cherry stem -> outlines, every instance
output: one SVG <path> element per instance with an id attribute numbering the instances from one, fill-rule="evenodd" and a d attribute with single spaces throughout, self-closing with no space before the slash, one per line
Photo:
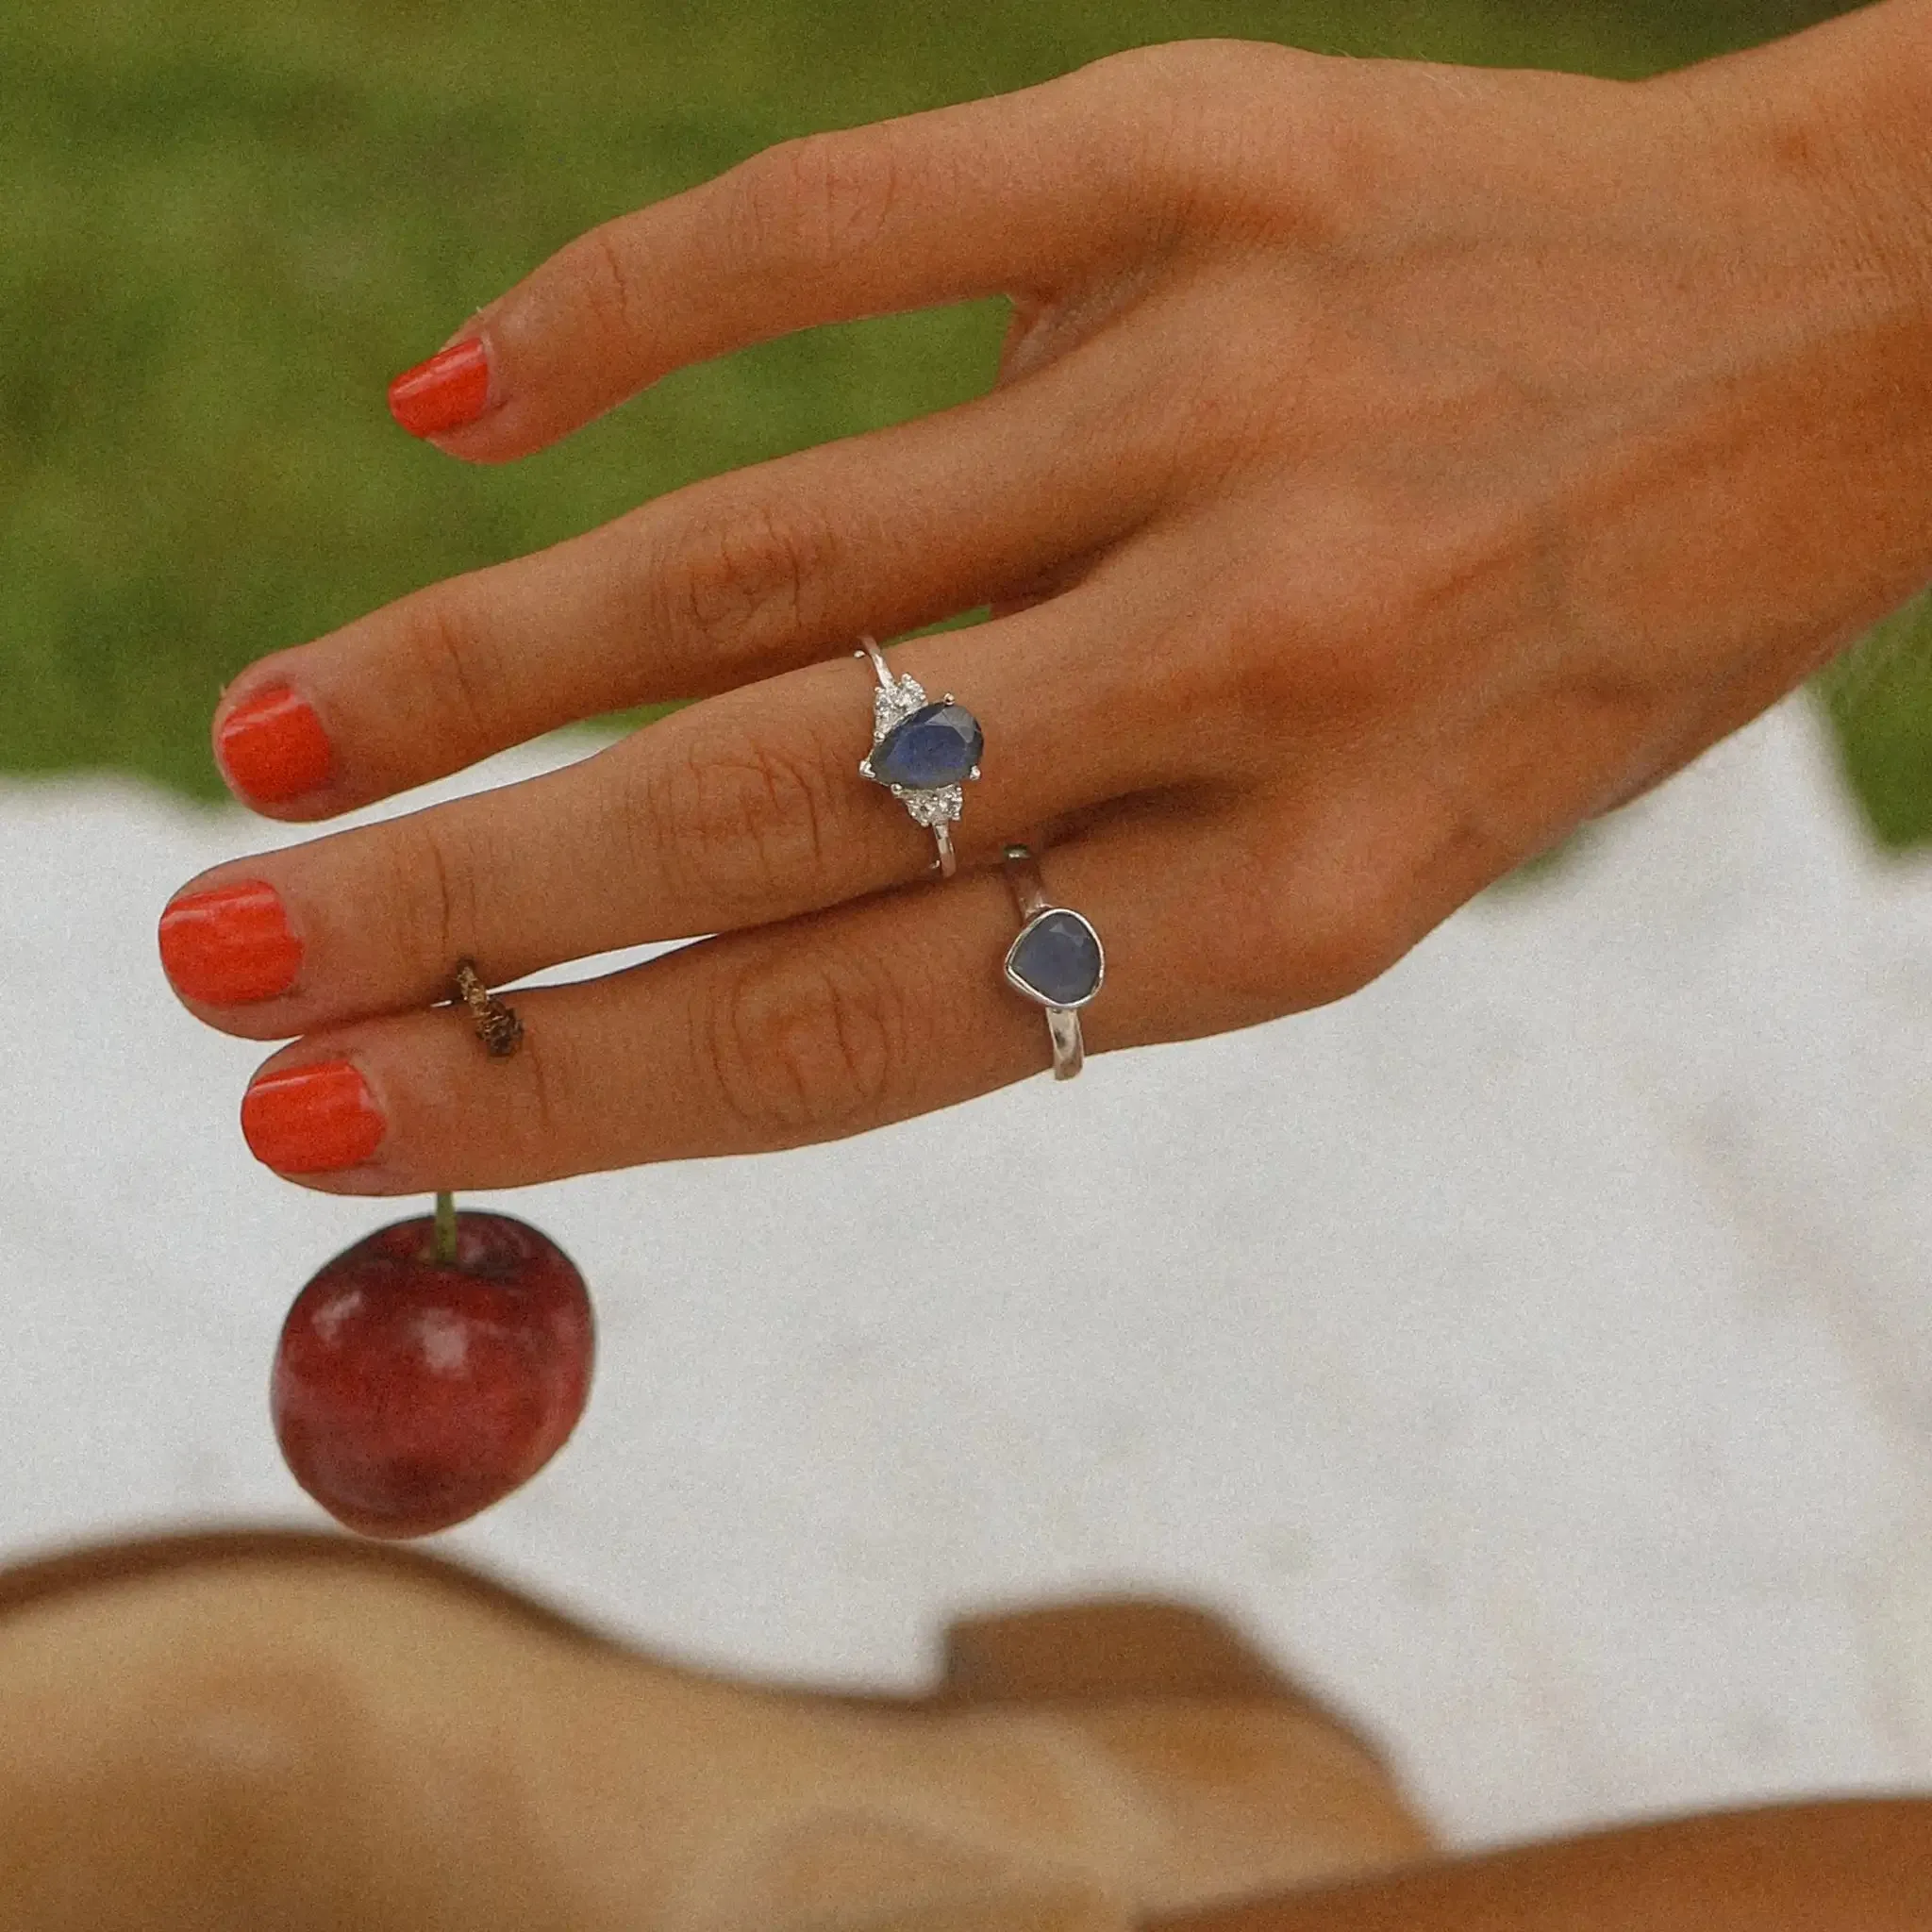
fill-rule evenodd
<path id="1" fill-rule="evenodd" d="M 438 1266 L 454 1267 L 458 1259 L 457 1215 L 454 1192 L 441 1190 L 436 1196 L 433 1257 Z"/>

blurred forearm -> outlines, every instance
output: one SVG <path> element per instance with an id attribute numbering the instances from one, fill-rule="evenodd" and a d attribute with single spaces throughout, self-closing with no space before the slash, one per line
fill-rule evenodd
<path id="1" fill-rule="evenodd" d="M 1146 1932 L 1922 1932 L 1932 1924 L 1932 1801 L 1899 1800 L 1806 1805 L 1638 1827 L 1471 1858 L 1397 1877 L 1151 1922 Z"/>

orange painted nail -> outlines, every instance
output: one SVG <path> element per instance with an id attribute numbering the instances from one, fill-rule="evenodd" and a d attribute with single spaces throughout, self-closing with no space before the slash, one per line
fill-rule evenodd
<path id="1" fill-rule="evenodd" d="M 300 1174 L 335 1171 L 360 1165 L 373 1156 L 384 1138 L 387 1124 L 363 1077 L 351 1062 L 338 1061 L 305 1066 L 258 1076 L 245 1092 L 242 1108 L 242 1129 L 255 1158 L 280 1174 Z"/>
<path id="2" fill-rule="evenodd" d="M 161 914 L 158 936 L 162 966 L 175 989 L 190 999 L 215 1005 L 247 1004 L 271 998 L 288 991 L 297 976 L 303 955 L 302 944 L 291 929 L 279 895 L 266 882 L 244 881 L 175 899 Z"/>
<path id="3" fill-rule="evenodd" d="M 487 353 L 481 341 L 470 340 L 455 344 L 397 376 L 389 386 L 389 408 L 397 423 L 414 436 L 428 437 L 468 425 L 483 414 L 489 400 L 490 373 Z"/>
<path id="4" fill-rule="evenodd" d="M 286 687 L 266 689 L 234 708 L 221 721 L 216 739 L 217 756 L 231 787 L 245 799 L 261 804 L 280 803 L 315 790 L 326 781 L 333 768 L 333 754 L 325 730 L 309 703 Z"/>

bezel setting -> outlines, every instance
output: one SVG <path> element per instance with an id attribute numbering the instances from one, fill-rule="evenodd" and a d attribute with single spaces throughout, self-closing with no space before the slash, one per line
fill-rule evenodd
<path id="1" fill-rule="evenodd" d="M 1106 967 L 1105 949 L 1098 933 L 1090 921 L 1072 908 L 1049 906 L 1041 908 L 1025 920 L 1008 950 L 1004 964 L 1005 978 L 1017 991 L 1049 1011 L 1073 1012 L 1091 1004 L 1104 986 Z M 1016 971 L 1016 962 L 1031 935 L 1042 924 L 1051 920 L 1072 920 L 1087 934 L 1094 948 L 1096 965 L 1091 987 L 1078 998 L 1068 1002 L 1049 997 Z"/>

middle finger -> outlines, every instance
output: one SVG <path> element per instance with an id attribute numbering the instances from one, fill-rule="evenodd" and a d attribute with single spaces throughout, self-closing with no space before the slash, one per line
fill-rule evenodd
<path id="1" fill-rule="evenodd" d="M 871 669 L 845 658 L 729 692 L 665 719 L 560 772 L 295 847 L 224 864 L 184 888 L 161 917 L 162 959 L 178 994 L 208 1022 L 246 1038 L 274 1039 L 447 997 L 455 961 L 468 956 L 490 984 L 621 947 L 770 923 L 921 878 L 933 868 L 934 842 L 891 794 L 857 771 L 872 741 Z M 920 639 L 891 654 L 892 670 L 918 677 L 932 700 L 956 692 L 985 730 L 985 782 L 972 785 L 955 841 L 967 862 L 1046 823 L 1126 794 L 1186 782 L 1202 774 L 1181 665 L 1118 566 L 1059 598 L 971 631 Z"/>
<path id="2" fill-rule="evenodd" d="M 233 790 L 256 809 L 289 820 L 325 818 L 443 775 L 567 723 L 632 705 L 708 695 L 840 653 L 855 632 L 901 632 L 986 602 L 1019 583 L 1117 541 L 1150 511 L 1164 466 L 1128 372 L 1110 364 L 1096 376 L 1075 357 L 1013 386 L 940 414 L 815 448 L 691 486 L 554 548 L 418 591 L 329 636 L 257 661 L 225 691 L 214 731 L 221 766 Z"/>

